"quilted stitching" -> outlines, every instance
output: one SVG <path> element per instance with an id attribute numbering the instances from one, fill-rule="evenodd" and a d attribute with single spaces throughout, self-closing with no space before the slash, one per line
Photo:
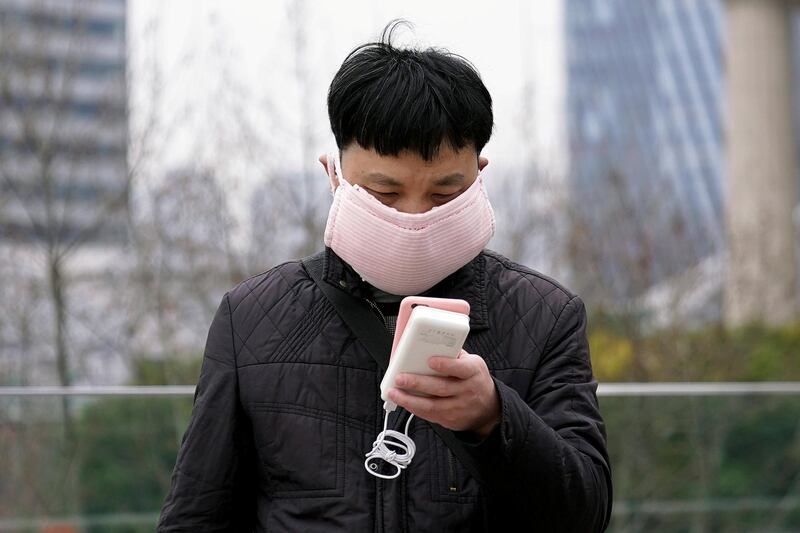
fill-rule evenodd
<path id="1" fill-rule="evenodd" d="M 298 261 L 290 262 L 242 282 L 228 293 L 228 306 L 237 374 L 238 395 L 247 413 L 263 410 L 316 417 L 335 427 L 337 489 L 348 483 L 363 483 L 363 450 L 367 448 L 382 424 L 375 363 Z M 468 339 L 468 349 L 484 356 L 501 390 L 513 391 L 533 408 L 542 390 L 566 394 L 567 410 L 577 389 L 569 383 L 538 381 L 540 364 L 552 332 L 573 295 L 551 279 L 513 263 L 493 252 L 484 252 L 461 272 L 432 292 L 436 295 L 468 298 L 478 312 L 472 319 L 483 327 L 474 327 Z M 409 502 L 418 507 L 422 502 L 414 494 L 426 494 L 418 486 L 445 473 L 447 460 L 430 455 L 441 449 L 435 444 L 419 449 L 420 464 L 429 466 L 402 479 L 402 483 L 416 483 L 416 489 L 408 491 Z M 522 420 L 519 409 L 511 409 L 503 402 L 504 419 L 516 420 L 512 436 L 505 424 L 501 429 L 513 455 L 534 440 L 533 416 Z M 348 504 L 354 508 L 373 509 L 375 496 L 369 483 L 348 494 Z M 330 435 L 310 434 L 306 452 L 315 454 L 330 453 Z M 296 474 L 300 480 L 318 474 L 302 470 L 302 462 L 281 465 L 289 479 Z M 306 509 L 321 505 L 311 498 L 342 497 L 345 492 L 304 495 Z M 455 496 L 436 503 L 437 510 L 451 505 L 475 505 Z M 556 429 L 562 424 L 545 413 L 536 423 L 544 427 L 548 422 Z M 300 445 L 294 441 L 281 451 L 292 457 Z M 259 427 L 270 440 L 275 428 Z M 273 504 L 281 497 L 279 491 L 271 495 Z M 395 427 L 403 423 L 399 417 L 392 422 Z M 290 418 L 284 429 L 293 431 Z M 336 383 L 336 397 L 332 397 L 332 385 Z M 452 512 L 471 512 L 453 507 Z M 412 432 L 420 428 L 414 423 Z M 271 490 L 267 482 L 263 490 Z"/>
<path id="2" fill-rule="evenodd" d="M 473 336 L 473 343 L 480 348 L 481 354 L 496 370 L 530 366 L 530 360 L 541 357 L 546 348 L 537 338 L 547 339 L 558 318 L 555 308 L 560 313 L 573 295 L 552 280 L 488 250 L 475 262 L 478 273 L 470 290 L 475 301 L 486 301 L 492 304 L 483 307 L 487 323 L 497 324 L 500 316 L 504 322 L 512 321 L 502 332 L 476 331 Z M 238 292 L 241 296 L 232 311 L 233 322 L 240 324 L 255 311 L 260 315 L 249 332 L 234 331 L 238 353 L 245 356 L 239 362 L 241 367 L 262 362 L 266 359 L 253 352 L 252 337 L 257 332 L 261 333 L 257 344 L 279 346 L 269 357 L 270 362 L 291 362 L 300 360 L 306 347 L 315 342 L 322 342 L 330 352 L 341 354 L 347 350 L 346 346 L 333 347 L 329 336 L 321 334 L 329 327 L 346 328 L 297 261 L 293 260 L 243 282 Z M 304 311 L 300 319 L 290 324 L 285 323 L 288 305 L 301 305 Z M 521 284 L 529 287 L 531 292 L 522 290 Z M 348 344 L 358 340 L 350 338 Z M 262 327 L 266 321 L 270 327 Z"/>

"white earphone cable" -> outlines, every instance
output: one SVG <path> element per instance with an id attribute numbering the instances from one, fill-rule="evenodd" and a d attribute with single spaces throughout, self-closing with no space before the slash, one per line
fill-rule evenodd
<path id="1" fill-rule="evenodd" d="M 386 409 L 383 430 L 377 437 L 370 452 L 367 453 L 364 463 L 365 469 L 374 476 L 385 479 L 396 479 L 400 474 L 411 462 L 415 454 L 416 448 L 414 441 L 408 435 L 409 427 L 414 415 L 411 413 L 405 425 L 404 434 L 394 430 L 387 430 L 389 413 L 392 411 Z M 378 472 L 379 466 L 378 459 L 390 464 L 397 469 L 391 476 Z"/>

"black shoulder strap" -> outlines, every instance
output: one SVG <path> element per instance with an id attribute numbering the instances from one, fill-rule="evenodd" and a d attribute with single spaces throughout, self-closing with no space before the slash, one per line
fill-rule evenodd
<path id="1" fill-rule="evenodd" d="M 322 275 L 324 251 L 301 260 L 306 270 L 334 307 L 339 315 L 367 349 L 380 368 L 385 372 L 387 368 L 392 345 L 392 341 L 385 326 L 365 302 L 360 299 L 347 294 L 324 281 Z M 432 428 L 470 473 L 479 483 L 483 484 L 483 479 L 477 464 L 473 458 L 466 450 L 453 432 L 437 424 L 429 423 Z"/>
<path id="2" fill-rule="evenodd" d="M 392 341 L 385 326 L 380 319 L 364 301 L 348 294 L 323 280 L 323 265 L 324 251 L 302 260 L 307 271 L 348 326 L 367 349 L 380 368 L 385 372 L 387 368 L 392 345 Z"/>

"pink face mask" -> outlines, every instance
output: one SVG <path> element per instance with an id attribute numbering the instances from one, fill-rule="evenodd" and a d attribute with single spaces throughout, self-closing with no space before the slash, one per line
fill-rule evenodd
<path id="1" fill-rule="evenodd" d="M 404 213 L 385 205 L 359 186 L 348 183 L 342 175 L 338 157 L 332 154 L 328 158 L 328 170 L 334 195 L 323 240 L 367 282 L 381 290 L 396 295 L 416 295 L 429 289 L 476 257 L 494 234 L 495 217 L 480 174 L 472 185 L 459 196 L 424 213 L 414 214 Z"/>

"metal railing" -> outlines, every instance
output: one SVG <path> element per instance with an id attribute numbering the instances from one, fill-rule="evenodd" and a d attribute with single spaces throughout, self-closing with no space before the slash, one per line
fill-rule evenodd
<path id="1" fill-rule="evenodd" d="M 774 403 L 782 410 L 786 399 L 791 406 L 790 415 L 800 406 L 800 381 L 792 382 L 686 382 L 600 383 L 597 392 L 600 397 L 613 399 L 603 404 L 610 434 L 625 435 L 625 439 L 637 439 L 635 446 L 621 449 L 619 437 L 613 442 L 617 472 L 624 472 L 626 463 L 634 477 L 648 471 L 625 455 L 631 449 L 644 450 L 643 460 L 655 460 L 663 446 L 678 446 L 676 464 L 685 466 L 695 455 L 701 457 L 712 452 L 703 447 L 694 450 L 690 435 L 696 437 L 698 443 L 713 443 L 704 439 L 706 426 L 719 418 L 729 421 L 737 417 L 723 415 L 755 408 L 771 412 Z M 662 471 L 664 487 L 641 485 L 629 480 L 614 502 L 612 531 L 635 531 L 643 519 L 663 524 L 677 524 L 683 529 L 700 515 L 710 524 L 715 520 L 728 524 L 732 521 L 746 518 L 773 530 L 782 524 L 795 524 L 784 518 L 800 510 L 800 498 L 794 488 L 778 493 L 765 491 L 739 495 L 720 492 L 714 487 L 706 495 L 684 496 L 674 488 L 678 483 Z M 148 398 L 174 398 L 185 408 L 177 418 L 173 438 L 182 432 L 191 406 L 183 401 L 191 399 L 195 391 L 195 385 L 145 386 L 51 386 L 0 386 L 0 406 L 6 405 L 13 414 L 30 399 L 35 405 L 42 399 L 60 398 L 138 398 L 137 406 L 148 403 Z M 0 531 L 36 530 L 52 525 L 68 523 L 81 528 L 148 527 L 155 524 L 159 512 L 155 509 L 136 512 L 104 513 L 75 516 L 54 512 L 54 516 L 0 516 Z M 779 437 L 774 434 L 771 441 L 758 440 L 750 453 L 755 457 L 772 457 L 778 450 L 785 455 L 797 436 L 788 430 Z M 671 429 L 661 431 L 659 423 L 651 423 L 649 416 L 660 411 Z M 663 444 L 668 434 L 687 438 L 675 444 Z M 624 433 L 623 429 L 634 423 L 639 427 L 635 434 Z M 789 475 L 800 477 L 794 462 Z M 728 402 L 734 397 L 745 397 L 742 402 Z M 675 476 L 686 476 L 688 471 L 684 468 Z M 711 412 L 716 413 L 707 419 L 700 415 Z M 775 416 L 763 423 L 775 424 Z M 169 417 L 175 414 L 167 409 L 162 409 Z M 134 432 L 138 426 L 132 426 L 126 430 Z M 682 409 L 684 396 L 687 409 Z"/>
<path id="2" fill-rule="evenodd" d="M 740 395 L 789 395 L 800 394 L 800 380 L 790 382 L 657 382 L 635 383 L 599 383 L 597 395 L 607 397 L 648 396 L 717 396 Z M 0 397 L 36 396 L 192 396 L 196 387 L 192 385 L 170 385 L 166 386 L 22 386 L 0 387 Z"/>

